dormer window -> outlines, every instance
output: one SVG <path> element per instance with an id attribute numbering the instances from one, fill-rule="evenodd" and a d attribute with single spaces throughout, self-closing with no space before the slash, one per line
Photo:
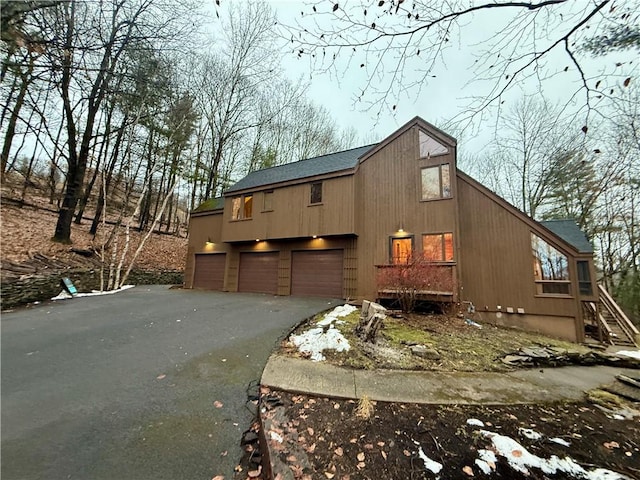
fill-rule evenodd
<path id="1" fill-rule="evenodd" d="M 246 194 L 245 195 L 239 196 L 232 199 L 232 214 L 231 216 L 232 220 L 240 220 L 253 218 L 252 217 L 253 194 Z"/>
<path id="2" fill-rule="evenodd" d="M 318 204 L 322 203 L 322 182 L 311 183 L 310 194 L 310 204 Z"/>

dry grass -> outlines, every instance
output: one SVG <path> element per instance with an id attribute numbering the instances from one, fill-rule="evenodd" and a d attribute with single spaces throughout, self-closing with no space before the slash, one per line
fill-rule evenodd
<path id="1" fill-rule="evenodd" d="M 355 410 L 355 413 L 357 417 L 362 419 L 367 420 L 371 417 L 375 409 L 374 404 L 369 397 L 365 394 L 360 398 L 357 406 Z"/>

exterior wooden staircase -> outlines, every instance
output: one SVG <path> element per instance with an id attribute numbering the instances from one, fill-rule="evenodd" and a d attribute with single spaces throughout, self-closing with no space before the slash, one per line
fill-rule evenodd
<path id="1" fill-rule="evenodd" d="M 602 333 L 602 341 L 609 344 L 619 346 L 638 347 L 640 340 L 640 332 L 624 313 L 610 295 L 605 288 L 599 285 L 599 309 L 592 301 L 587 306 L 590 314 L 595 318 Z"/>

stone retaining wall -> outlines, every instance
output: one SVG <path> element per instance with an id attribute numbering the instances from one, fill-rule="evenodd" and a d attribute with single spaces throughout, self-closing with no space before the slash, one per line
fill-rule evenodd
<path id="1" fill-rule="evenodd" d="M 63 289 L 60 282 L 65 277 L 70 278 L 79 292 L 89 292 L 100 288 L 99 270 L 73 269 L 61 273 L 46 275 L 30 275 L 18 280 L 2 283 L 1 288 L 1 309 L 3 310 L 38 301 L 45 301 L 59 294 Z M 167 284 L 183 284 L 184 275 L 182 271 L 166 271 L 162 272 L 152 271 L 134 271 L 130 273 L 127 283 L 136 285 Z"/>

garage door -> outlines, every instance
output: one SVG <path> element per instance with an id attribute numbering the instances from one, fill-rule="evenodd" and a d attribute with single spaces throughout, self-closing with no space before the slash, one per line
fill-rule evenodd
<path id="1" fill-rule="evenodd" d="M 270 293 L 277 294 L 279 252 L 248 252 L 240 254 L 239 280 L 238 285 L 238 291 L 243 292 Z"/>
<path id="2" fill-rule="evenodd" d="M 292 253 L 292 266 L 291 295 L 297 295 L 319 296 L 343 298 L 343 250 L 325 250 L 321 251 L 296 251 Z"/>
<path id="3" fill-rule="evenodd" d="M 224 277 L 226 254 L 195 254 L 195 268 L 193 286 L 195 288 L 214 290 L 222 290 L 224 285 Z"/>

